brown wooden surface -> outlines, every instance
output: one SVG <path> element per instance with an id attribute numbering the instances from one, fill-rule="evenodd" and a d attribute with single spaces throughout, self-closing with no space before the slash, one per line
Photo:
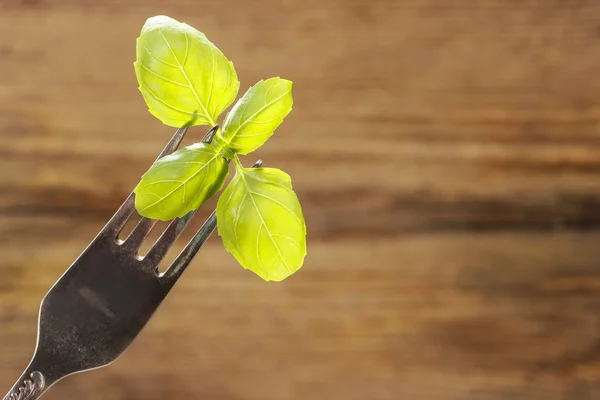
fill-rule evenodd
<path id="1" fill-rule="evenodd" d="M 235 63 L 244 90 L 260 78 L 279 75 L 294 80 L 295 109 L 268 144 L 245 162 L 258 158 L 291 174 L 304 207 L 309 233 L 309 254 L 300 273 L 281 284 L 268 284 L 239 267 L 214 236 L 132 348 L 110 368 L 69 378 L 49 392 L 47 399 L 154 399 L 177 398 L 231 400 L 398 400 L 600 399 L 600 1 L 480 0 L 282 0 L 250 1 L 0 0 L 0 388 L 8 389 L 32 355 L 39 300 L 123 200 L 172 132 L 147 113 L 133 73 L 134 42 L 146 17 L 167 13 L 204 31 Z M 193 129 L 197 141 L 205 130 Z"/>

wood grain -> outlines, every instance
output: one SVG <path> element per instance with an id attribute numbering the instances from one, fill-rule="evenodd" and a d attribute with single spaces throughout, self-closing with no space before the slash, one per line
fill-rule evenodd
<path id="1" fill-rule="evenodd" d="M 133 347 L 114 366 L 61 381 L 46 398 L 137 399 L 193 398 L 223 400 L 367 399 L 464 400 L 591 400 L 600 398 L 600 7 L 599 1 L 480 0 L 338 0 L 190 1 L 0 0 L 0 376 L 0 387 L 8 388 L 32 355 L 38 302 L 124 199 L 172 132 L 147 113 L 133 74 L 134 40 L 147 17 L 163 13 L 187 22 L 205 32 L 235 63 L 244 90 L 260 79 L 278 75 L 294 81 L 294 111 L 266 146 L 244 161 L 249 165 L 257 156 L 291 174 L 304 207 L 309 233 L 309 255 L 300 273 L 281 284 L 267 284 L 238 266 L 214 236 Z M 198 140 L 205 131 L 195 128 L 188 140 Z M 209 213 L 209 206 L 201 211 L 194 227 Z"/>

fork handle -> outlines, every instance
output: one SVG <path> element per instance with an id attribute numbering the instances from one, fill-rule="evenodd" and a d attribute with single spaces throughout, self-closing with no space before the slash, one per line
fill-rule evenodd
<path id="1" fill-rule="evenodd" d="M 4 400 L 34 400 L 40 398 L 44 392 L 48 389 L 50 385 L 45 376 L 39 371 L 29 366 L 10 391 L 4 398 Z"/>

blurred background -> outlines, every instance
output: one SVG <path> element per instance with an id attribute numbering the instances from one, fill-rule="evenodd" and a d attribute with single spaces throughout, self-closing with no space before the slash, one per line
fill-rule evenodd
<path id="1" fill-rule="evenodd" d="M 0 387 L 7 391 L 29 361 L 35 341 L 38 306 L 47 290 L 81 252 L 130 192 L 174 131 L 151 117 L 138 89 L 133 67 L 136 39 L 147 17 L 165 13 L 202 31 L 234 62 L 241 82 L 240 94 L 260 79 L 278 75 L 294 81 L 295 108 L 271 140 L 244 163 L 249 166 L 257 157 L 291 174 L 308 222 L 308 254 L 303 269 L 283 283 L 267 283 L 240 267 L 214 235 L 133 346 L 111 367 L 62 380 L 46 395 L 47 399 L 71 399 L 358 400 L 600 399 L 600 1 L 470 0 L 206 0 L 0 0 Z M 178 246 L 179 250 L 215 204 L 204 207 Z M 185 143 L 199 141 L 207 128 L 192 128 Z"/>

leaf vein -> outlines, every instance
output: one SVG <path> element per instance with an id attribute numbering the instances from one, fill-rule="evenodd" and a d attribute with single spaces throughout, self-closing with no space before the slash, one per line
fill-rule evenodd
<path id="1" fill-rule="evenodd" d="M 210 100 L 212 96 L 213 87 L 214 85 L 215 69 L 215 52 L 213 51 L 211 51 L 212 57 L 212 61 L 211 66 L 212 64 L 211 82 L 209 91 L 208 102 L 209 102 L 208 106 L 210 106 Z"/>
<path id="2" fill-rule="evenodd" d="M 243 205 L 245 200 L 247 196 L 247 191 L 242 198 L 239 204 L 239 207 L 238 212 L 235 219 L 233 229 L 236 248 L 239 254 L 241 254 L 244 259 L 245 259 L 245 257 L 239 245 L 239 241 L 237 233 L 237 228 L 241 213 L 242 213 Z"/>
<path id="3" fill-rule="evenodd" d="M 167 45 L 171 53 L 177 62 L 178 63 L 178 67 L 182 72 L 188 84 L 198 103 L 203 110 L 207 119 L 211 126 L 214 126 L 215 124 L 213 120 L 209 114 L 203 102 L 201 101 L 199 96 L 192 84 L 185 70 L 176 55 L 170 44 L 165 37 L 161 29 L 159 31 L 164 41 Z"/>
<path id="4" fill-rule="evenodd" d="M 258 215 L 261 220 L 261 222 L 264 226 L 267 234 L 277 251 L 287 272 L 291 275 L 292 273 L 283 256 L 277 244 L 274 240 L 268 227 L 265 223 L 264 219 L 256 202 L 254 199 L 253 194 L 254 192 L 251 191 L 249 186 L 245 179 L 244 175 L 241 175 L 243 181 L 246 187 L 247 191 L 250 195 L 250 198 Z"/>
<path id="5" fill-rule="evenodd" d="M 168 66 L 175 68 L 179 67 L 164 60 L 156 55 L 152 52 L 150 50 L 147 46 L 144 46 L 144 48 L 148 53 L 150 55 L 155 59 L 160 62 Z"/>
<path id="6" fill-rule="evenodd" d="M 157 180 L 159 181 L 154 181 L 146 184 L 146 185 L 140 187 L 140 188 L 144 188 L 155 185 L 165 183 L 178 183 L 182 181 L 176 180 Z"/>
<path id="7" fill-rule="evenodd" d="M 260 269 L 262 270 L 264 274 L 266 279 L 268 280 L 269 273 L 264 267 L 264 265 L 260 256 L 259 246 L 260 234 L 264 224 L 260 224 L 258 230 L 256 240 L 256 257 L 259 264 Z"/>
<path id="8" fill-rule="evenodd" d="M 247 119 L 240 125 L 237 128 L 232 134 L 231 136 L 232 138 L 236 136 L 239 131 L 248 124 L 251 120 L 268 107 L 276 102 L 288 94 L 290 91 L 288 90 L 283 94 L 272 101 L 270 103 L 266 104 L 260 108 Z M 244 108 L 244 112 L 246 111 Z"/>
<path id="9" fill-rule="evenodd" d="M 168 197 L 176 191 L 183 185 L 189 181 L 202 171 L 206 166 L 207 165 L 209 165 L 212 161 L 218 157 L 218 153 L 216 153 L 211 159 L 207 161 L 205 165 L 200 168 L 195 172 L 188 178 L 184 180 L 181 184 L 177 186 L 172 190 L 157 201 L 145 207 L 144 209 L 140 210 L 142 212 L 155 205 Z M 206 175 L 205 178 L 206 180 Z"/>
<path id="10" fill-rule="evenodd" d="M 185 66 L 186 62 L 188 58 L 189 50 L 189 42 L 188 33 L 186 32 L 184 32 L 184 34 L 186 41 L 186 47 L 184 59 L 182 65 L 182 67 Z"/>
<path id="11" fill-rule="evenodd" d="M 284 185 L 274 181 L 270 181 L 265 179 L 259 178 L 256 174 L 252 176 L 252 179 L 256 180 L 260 182 L 274 185 L 280 187 L 289 191 L 290 192 L 295 194 L 292 189 Z"/>
<path id="12" fill-rule="evenodd" d="M 174 106 L 161 98 L 151 90 L 145 82 L 145 81 L 141 80 L 140 85 L 154 98 L 165 106 L 175 111 L 177 111 L 194 117 L 203 116 L 208 118 L 209 117 L 204 114 L 199 114 L 195 112 L 192 112 L 184 110 Z"/>
<path id="13" fill-rule="evenodd" d="M 273 202 L 277 204 L 283 208 L 296 218 L 296 219 L 302 226 L 302 223 L 299 217 L 291 210 L 285 205 L 276 199 L 272 197 L 259 192 L 253 191 L 249 193 L 257 195 L 272 201 Z"/>
<path id="14" fill-rule="evenodd" d="M 301 247 L 300 243 L 290 237 L 286 235 L 279 234 L 273 233 L 272 236 L 277 237 L 281 237 L 287 239 L 294 244 L 300 249 L 301 249 Z"/>
<path id="15" fill-rule="evenodd" d="M 160 79 L 173 84 L 179 86 L 187 88 L 187 85 L 174 81 L 163 76 L 157 73 L 151 69 L 147 66 L 140 60 L 140 64 L 146 71 Z"/>
<path id="16" fill-rule="evenodd" d="M 274 80 L 265 92 L 264 97 L 264 102 L 267 103 L 268 101 L 268 95 L 271 90 L 275 85 L 276 82 Z"/>
<path id="17" fill-rule="evenodd" d="M 231 72 L 228 68 L 227 75 L 227 84 L 225 85 L 225 89 L 222 91 L 220 96 L 219 99 L 215 105 L 214 109 L 211 111 L 215 114 L 216 114 L 220 104 L 224 96 L 228 91 L 229 86 L 231 79 Z"/>
<path id="18" fill-rule="evenodd" d="M 271 130 L 269 130 L 257 134 L 253 134 L 239 135 L 236 136 L 236 139 L 243 138 L 255 137 L 260 136 L 266 135 L 271 133 Z"/>

